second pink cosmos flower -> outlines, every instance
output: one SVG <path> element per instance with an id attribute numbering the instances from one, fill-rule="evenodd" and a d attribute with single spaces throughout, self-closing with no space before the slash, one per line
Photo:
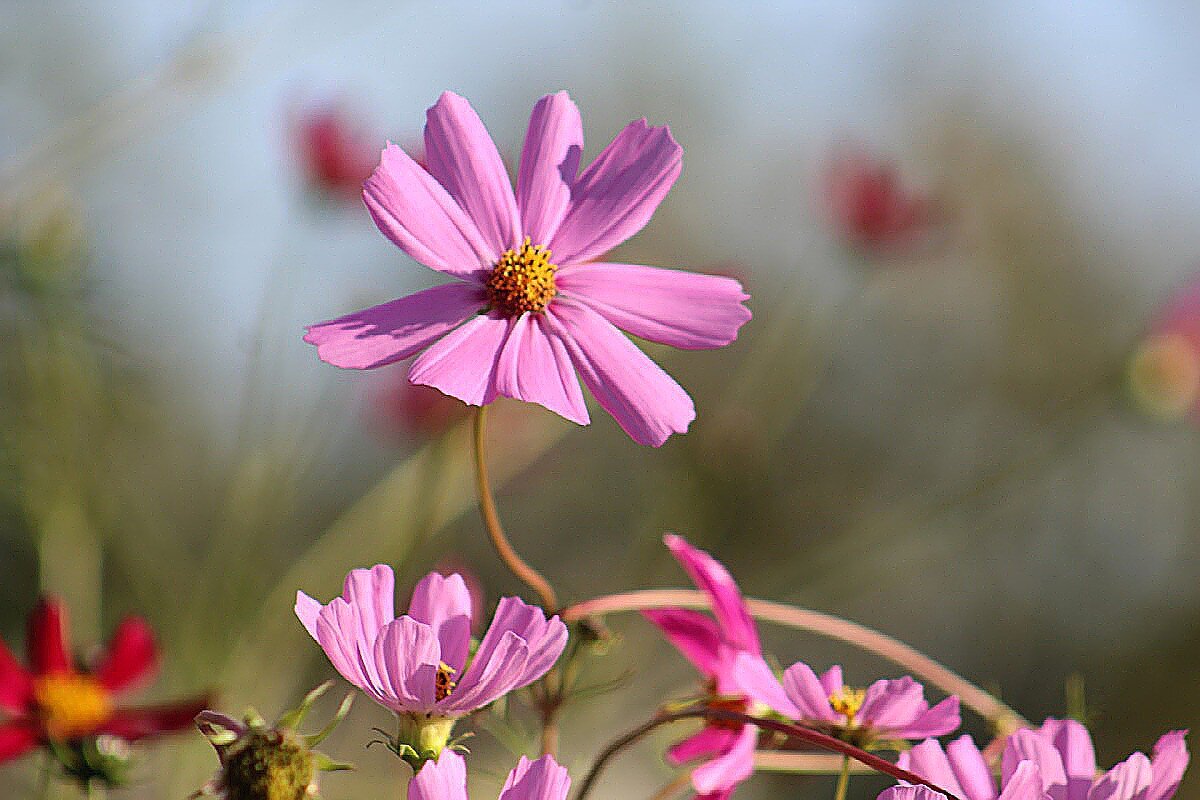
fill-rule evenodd
<path id="1" fill-rule="evenodd" d="M 424 351 L 413 364 L 409 378 L 475 405 L 486 405 L 500 395 L 536 403 L 581 425 L 590 422 L 578 377 L 635 442 L 656 446 L 687 429 L 696 412 L 689 394 L 620 332 L 690 350 L 728 345 L 750 316 L 741 284 L 729 278 L 595 260 L 640 231 L 680 174 L 682 151 L 666 127 L 650 127 L 644 119 L 630 123 L 581 174 L 583 136 L 580 112 L 564 91 L 544 97 L 534 106 L 521 158 L 515 194 L 496 146 L 467 100 L 447 91 L 428 112 L 425 139 L 427 170 L 390 142 L 364 190 L 364 200 L 379 229 L 409 256 L 457 281 L 309 327 L 305 340 L 317 346 L 320 359 L 343 368 L 366 369 L 387 365 Z"/>

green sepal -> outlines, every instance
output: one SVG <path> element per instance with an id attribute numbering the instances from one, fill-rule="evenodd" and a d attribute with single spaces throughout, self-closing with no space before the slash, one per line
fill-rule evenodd
<path id="1" fill-rule="evenodd" d="M 317 733 L 304 736 L 303 738 L 308 747 L 314 747 L 324 741 L 348 714 L 353 703 L 354 695 L 351 693 L 344 698 L 332 719 Z"/>
<path id="2" fill-rule="evenodd" d="M 277 727 L 294 729 L 298 728 L 316 700 L 329 690 L 333 685 L 333 681 L 326 681 L 308 692 L 297 707 L 283 714 L 277 722 Z"/>
<path id="3" fill-rule="evenodd" d="M 325 754 L 314 751 L 313 754 L 315 769 L 325 772 L 350 770 L 357 769 L 354 764 L 347 762 L 341 762 L 335 761 Z"/>

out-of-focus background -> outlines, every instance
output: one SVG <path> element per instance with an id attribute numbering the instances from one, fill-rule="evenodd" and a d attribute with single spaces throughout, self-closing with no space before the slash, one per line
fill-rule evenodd
<path id="1" fill-rule="evenodd" d="M 540 95 L 566 87 L 583 111 L 589 160 L 631 118 L 669 124 L 685 150 L 683 175 L 644 232 L 617 250 L 619 260 L 736 275 L 749 289 L 754 318 L 731 347 L 706 353 L 647 348 L 695 397 L 698 420 L 659 450 L 635 446 L 603 412 L 581 429 L 531 405 L 500 404 L 490 446 L 511 538 L 571 601 L 625 588 L 687 585 L 659 538 L 676 530 L 725 561 L 748 593 L 835 612 L 901 637 L 1001 695 L 1032 720 L 1066 711 L 1066 684 L 1080 678 L 1102 765 L 1200 720 L 1200 439 L 1193 424 L 1126 390 L 1129 360 L 1171 296 L 1200 266 L 1200 12 L 1185 3 L 919 2 L 737 4 L 156 2 L 2 3 L 0 7 L 0 470 L 0 635 L 21 653 L 25 616 L 41 590 L 65 597 L 80 649 L 101 641 L 126 612 L 147 616 L 165 648 L 161 678 L 133 701 L 156 701 L 213 687 L 232 714 L 251 702 L 272 717 L 333 671 L 291 613 L 296 588 L 328 600 L 349 568 L 389 561 L 406 587 L 431 568 L 466 569 L 478 577 L 488 603 L 522 588 L 500 568 L 483 537 L 470 486 L 458 411 L 404 389 L 405 366 L 354 374 L 320 364 L 302 326 L 431 285 L 436 279 L 376 232 L 355 191 L 387 138 L 419 151 L 424 109 L 447 87 L 468 96 L 514 168 L 530 107 Z M 630 670 L 623 689 L 569 710 L 561 755 L 578 781 L 596 749 L 695 678 L 640 617 L 611 619 L 619 641 L 591 669 L 598 681 Z M 326 798 L 396 796 L 408 769 L 382 748 L 363 748 L 388 715 L 364 699 L 323 749 L 360 767 L 324 780 Z M 131 798 L 183 797 L 209 776 L 217 760 L 198 734 L 144 746 Z M 487 797 L 531 740 L 532 719 L 516 710 L 509 721 L 479 724 L 471 770 Z M 895 675 L 895 668 L 819 639 L 767 628 L 767 643 L 782 662 L 845 663 L 852 683 Z M 621 758 L 599 796 L 647 796 L 672 777 L 659 755 L 675 731 Z M 832 779 L 759 775 L 738 796 L 829 797 Z M 36 758 L 0 767 L 0 795 L 24 797 L 36 778 Z M 872 798 L 885 782 L 855 778 L 852 795 Z M 1194 374 L 1168 358 L 1149 378 Z"/>

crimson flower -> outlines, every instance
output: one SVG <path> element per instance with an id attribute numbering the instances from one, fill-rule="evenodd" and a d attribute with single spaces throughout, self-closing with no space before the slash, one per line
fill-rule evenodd
<path id="1" fill-rule="evenodd" d="M 927 241 L 937 215 L 935 203 L 924 193 L 904 186 L 896 166 L 859 147 L 843 147 L 836 152 L 826 169 L 823 189 L 833 222 L 841 235 L 851 246 L 870 254 L 879 256 L 908 254 Z"/>
<path id="2" fill-rule="evenodd" d="M 28 617 L 28 667 L 22 666 L 4 644 L 0 642 L 0 711 L 8 717 L 0 722 L 0 762 L 12 760 L 41 745 L 62 753 L 61 745 L 75 746 L 93 737 L 106 735 L 130 742 L 191 727 L 193 718 L 208 705 L 208 697 L 195 697 L 177 703 L 151 707 L 125 708 L 115 706 L 116 696 L 145 682 L 156 671 L 159 656 L 153 633 L 144 620 L 130 616 L 120 623 L 104 651 L 92 662 L 83 666 L 72 657 L 68 642 L 65 608 L 60 599 L 50 597 L 42 598 Z"/>
<path id="3" fill-rule="evenodd" d="M 307 180 L 313 187 L 345 201 L 356 200 L 362 189 L 362 184 L 373 172 L 377 159 L 377 147 L 354 124 L 344 109 L 331 105 L 325 107 L 307 110 L 294 124 L 295 129 L 293 135 L 297 158 Z"/>

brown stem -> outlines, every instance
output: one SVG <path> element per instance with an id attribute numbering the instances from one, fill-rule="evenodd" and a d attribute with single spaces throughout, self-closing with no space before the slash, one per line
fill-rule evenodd
<path id="1" fill-rule="evenodd" d="M 581 784 L 576 800 L 585 800 L 608 761 L 625 749 L 659 727 L 685 719 L 702 718 L 712 721 L 748 724 L 781 734 L 856 760 L 872 769 L 904 782 L 922 785 L 942 794 L 949 800 L 961 800 L 957 796 L 923 778 L 884 759 L 836 738 L 802 726 L 721 709 L 703 707 L 667 714 L 658 715 L 613 741 L 598 755 Z"/>
<path id="2" fill-rule="evenodd" d="M 486 406 L 481 406 L 476 409 L 474 420 L 474 454 L 476 486 L 480 510 L 490 539 L 499 557 L 514 575 L 536 592 L 547 611 L 552 614 L 558 610 L 557 596 L 547 580 L 540 573 L 521 558 L 512 546 L 505 534 L 498 515 L 490 486 L 484 451 L 484 439 Z"/>
<path id="3" fill-rule="evenodd" d="M 750 598 L 745 601 L 751 614 L 757 618 L 845 642 L 895 663 L 914 675 L 947 693 L 957 695 L 962 703 L 993 723 L 1002 732 L 1031 725 L 1021 715 L 998 699 L 912 647 L 886 634 L 833 615 L 769 601 Z M 711 609 L 710 597 L 698 590 L 643 590 L 599 597 L 573 605 L 562 612 L 567 622 L 609 613 L 665 608 Z"/>

